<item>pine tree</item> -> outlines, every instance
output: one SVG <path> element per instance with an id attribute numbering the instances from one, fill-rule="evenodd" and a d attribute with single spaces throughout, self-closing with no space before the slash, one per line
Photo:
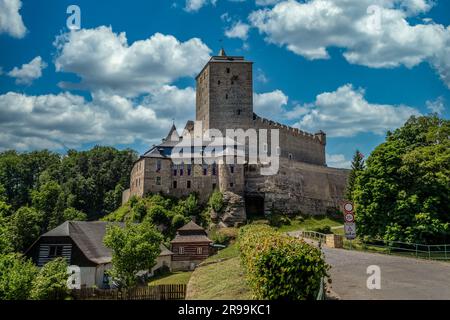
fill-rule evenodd
<path id="1" fill-rule="evenodd" d="M 349 176 L 346 194 L 346 199 L 352 201 L 353 199 L 353 192 L 356 179 L 359 173 L 363 170 L 364 170 L 364 157 L 362 153 L 358 150 L 356 150 L 352 160 L 351 169 Z"/>

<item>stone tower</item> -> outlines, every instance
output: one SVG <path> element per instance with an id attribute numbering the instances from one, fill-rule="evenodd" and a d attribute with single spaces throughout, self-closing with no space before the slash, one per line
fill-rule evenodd
<path id="1" fill-rule="evenodd" d="M 246 60 L 241 56 L 227 56 L 224 50 L 221 49 L 218 56 L 213 56 L 196 78 L 197 89 L 196 94 L 196 121 L 203 121 L 203 129 L 220 129 L 224 135 L 226 129 L 231 129 L 240 128 L 247 129 L 250 125 L 253 118 L 253 99 L 252 76 L 252 62 Z"/>

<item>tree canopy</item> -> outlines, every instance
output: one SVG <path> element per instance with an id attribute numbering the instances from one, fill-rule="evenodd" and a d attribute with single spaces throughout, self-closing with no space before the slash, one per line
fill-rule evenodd
<path id="1" fill-rule="evenodd" d="M 450 120 L 441 119 L 435 115 L 412 117 L 400 128 L 387 134 L 386 141 L 377 147 L 366 161 L 366 168 L 357 175 L 353 196 L 356 206 L 356 218 L 359 235 L 417 243 L 449 243 L 450 239 Z"/>

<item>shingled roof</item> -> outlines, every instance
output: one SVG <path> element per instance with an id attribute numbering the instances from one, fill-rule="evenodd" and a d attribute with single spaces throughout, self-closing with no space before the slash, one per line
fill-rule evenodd
<path id="1" fill-rule="evenodd" d="M 87 222 L 85 221 L 67 221 L 44 234 L 39 238 L 48 237 L 70 237 L 87 258 L 89 260 L 97 264 L 101 264 L 110 263 L 112 258 L 112 251 L 103 244 L 103 239 L 105 235 L 107 225 L 115 224 L 124 227 L 125 223 L 118 223 L 98 221 Z M 163 245 L 161 243 L 160 247 L 161 251 L 160 256 L 170 255 L 174 254 Z"/>
<path id="2" fill-rule="evenodd" d="M 185 225 L 177 230 L 177 233 L 175 237 L 170 243 L 186 243 L 201 242 L 205 242 L 212 243 L 213 241 L 208 238 L 205 229 L 195 223 L 192 220 Z"/>

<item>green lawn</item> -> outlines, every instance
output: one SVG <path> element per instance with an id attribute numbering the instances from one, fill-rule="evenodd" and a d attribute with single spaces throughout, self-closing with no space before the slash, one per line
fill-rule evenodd
<path id="1" fill-rule="evenodd" d="M 246 284 L 244 273 L 240 263 L 239 252 L 235 243 L 222 250 L 216 255 L 210 257 L 206 260 L 207 264 L 197 267 L 193 273 L 189 283 L 188 293 L 186 299 L 191 300 L 212 300 L 216 299 L 231 300 L 235 300 L 252 299 L 250 290 Z"/>
<path id="2" fill-rule="evenodd" d="M 187 284 L 193 272 L 184 272 L 180 271 L 178 272 L 173 272 L 159 276 L 155 277 L 151 279 L 150 280 L 148 284 L 152 286 L 156 285 L 171 284 Z"/>
<path id="3" fill-rule="evenodd" d="M 302 221 L 297 220 L 293 218 L 291 225 L 284 225 L 277 230 L 284 232 L 300 230 L 306 230 L 311 231 L 316 228 L 328 226 L 333 227 L 343 226 L 343 221 L 338 221 L 332 218 L 319 216 L 320 217 L 310 217 L 306 218 Z M 333 233 L 339 234 L 343 234 L 343 227 L 341 228 L 332 229 Z"/>

